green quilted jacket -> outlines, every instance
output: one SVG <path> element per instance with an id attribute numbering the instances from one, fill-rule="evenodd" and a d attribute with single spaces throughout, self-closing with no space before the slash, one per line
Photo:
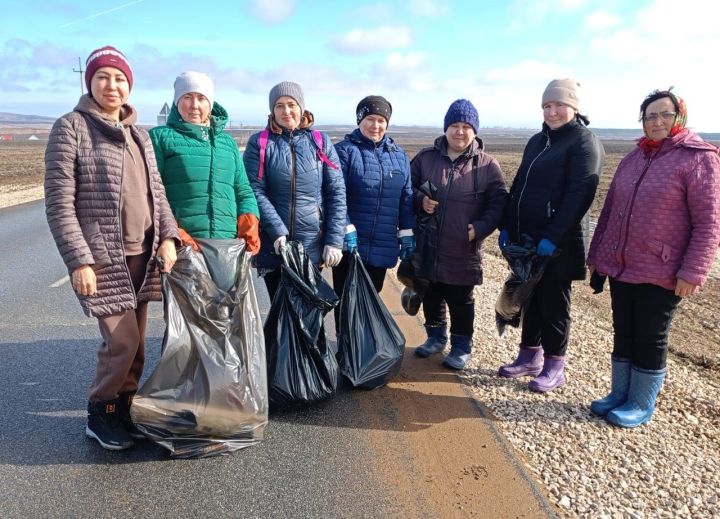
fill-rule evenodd
<path id="1" fill-rule="evenodd" d="M 159 169 L 170 206 L 179 225 L 193 237 L 230 239 L 237 237 L 237 216 L 250 212 L 259 218 L 259 212 L 255 196 L 249 184 L 237 145 L 230 135 L 222 131 L 227 121 L 227 111 L 215 102 L 211 114 L 211 122 L 208 127 L 185 122 L 173 104 L 166 126 L 153 128 L 149 132 L 155 152 Z"/>

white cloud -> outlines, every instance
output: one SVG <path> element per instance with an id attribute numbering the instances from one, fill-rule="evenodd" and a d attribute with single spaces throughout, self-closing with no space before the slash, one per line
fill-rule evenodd
<path id="1" fill-rule="evenodd" d="M 412 32 L 408 27 L 402 26 L 381 26 L 372 29 L 356 28 L 349 31 L 335 40 L 335 47 L 340 51 L 353 54 L 366 54 L 389 49 L 409 47 L 413 42 L 413 36 Z"/>
<path id="2" fill-rule="evenodd" d="M 275 24 L 283 22 L 293 14 L 295 7 L 295 0 L 249 0 L 249 5 L 251 13 L 263 22 L 270 24 Z"/>
<path id="3" fill-rule="evenodd" d="M 431 17 L 435 17 L 447 14 L 450 8 L 447 3 L 436 0 L 409 0 L 408 7 L 410 13 L 416 16 Z"/>
<path id="4" fill-rule="evenodd" d="M 599 10 L 591 13 L 585 18 L 585 25 L 592 30 L 607 30 L 620 24 L 620 19 L 616 16 L 603 10 Z"/>
<path id="5" fill-rule="evenodd" d="M 562 77 L 570 75 L 567 70 L 552 63 L 547 63 L 531 60 L 526 60 L 503 69 L 490 69 L 485 74 L 486 81 L 497 83 L 506 83 L 519 82 L 531 80 L 541 80 L 548 81 L 553 78 Z"/>

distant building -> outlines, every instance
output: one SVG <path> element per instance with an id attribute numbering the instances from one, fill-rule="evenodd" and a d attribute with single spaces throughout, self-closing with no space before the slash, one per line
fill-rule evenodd
<path id="1" fill-rule="evenodd" d="M 164 104 L 161 110 L 157 116 L 157 126 L 163 126 L 167 124 L 167 120 L 170 112 L 170 108 L 167 103 L 164 103 Z"/>
<path id="2" fill-rule="evenodd" d="M 13 140 L 13 136 L 8 134 L 4 134 L 6 135 L 0 135 L 0 141 L 11 141 Z"/>
<path id="3" fill-rule="evenodd" d="M 40 139 L 35 135 L 34 134 L 32 135 L 27 139 L 31 141 L 36 141 Z"/>

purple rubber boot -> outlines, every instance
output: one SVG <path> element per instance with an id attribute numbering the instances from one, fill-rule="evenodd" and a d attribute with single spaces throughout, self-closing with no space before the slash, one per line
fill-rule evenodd
<path id="1" fill-rule="evenodd" d="M 564 385 L 566 381 L 564 373 L 564 356 L 547 356 L 544 360 L 543 368 L 538 377 L 532 380 L 529 384 L 529 389 L 538 392 L 548 392 Z"/>
<path id="2" fill-rule="evenodd" d="M 541 372 L 543 364 L 543 354 L 541 346 L 526 346 L 520 345 L 518 356 L 513 363 L 501 366 L 498 373 L 501 377 L 510 378 L 516 378 L 526 376 L 536 376 Z"/>

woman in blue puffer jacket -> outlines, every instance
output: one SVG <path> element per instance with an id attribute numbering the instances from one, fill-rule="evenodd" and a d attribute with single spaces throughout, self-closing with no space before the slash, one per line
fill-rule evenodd
<path id="1" fill-rule="evenodd" d="M 356 111 L 358 128 L 335 146 L 339 157 L 345 179 L 348 215 L 344 247 L 349 253 L 357 249 L 377 292 L 381 292 L 387 269 L 395 266 L 399 257 L 408 260 L 414 248 L 413 227 L 414 223 L 413 198 L 408 155 L 386 133 L 392 111 L 391 105 L 384 97 L 371 95 L 361 100 Z M 338 294 L 342 293 L 349 266 L 349 255 L 344 254 L 340 265 L 333 270 L 333 285 Z"/>
<path id="2" fill-rule="evenodd" d="M 269 95 L 270 113 L 266 130 L 251 136 L 243 156 L 246 172 L 259 206 L 261 250 L 256 257 L 256 267 L 264 278 L 271 300 L 274 296 L 280 281 L 280 250 L 288 240 L 300 241 L 314 264 L 335 267 L 341 261 L 346 217 L 345 187 L 337 155 L 328 136 L 312 129 L 313 115 L 304 109 L 304 97 L 300 85 L 290 82 L 281 82 L 272 88 Z"/>

